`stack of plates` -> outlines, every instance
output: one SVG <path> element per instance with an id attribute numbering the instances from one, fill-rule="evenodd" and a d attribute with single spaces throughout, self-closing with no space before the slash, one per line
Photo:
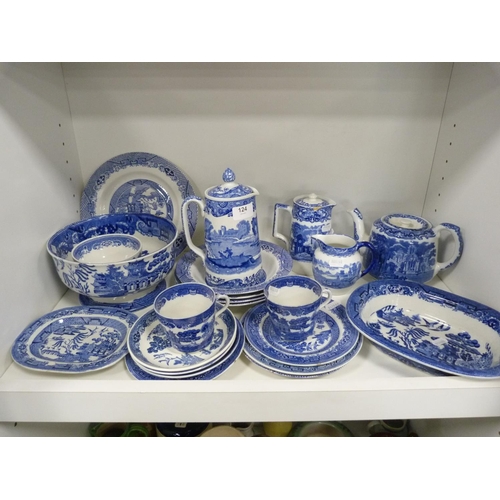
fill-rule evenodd
<path id="1" fill-rule="evenodd" d="M 208 380 L 218 377 L 234 363 L 242 352 L 244 341 L 244 333 L 240 323 L 229 310 L 224 311 L 215 321 L 214 335 L 211 344 L 201 350 L 189 353 L 182 352 L 173 347 L 167 338 L 163 327 L 153 309 L 143 315 L 134 325 L 127 340 L 129 354 L 126 359 L 126 366 L 129 371 L 136 379 L 143 380 Z"/>
<path id="2" fill-rule="evenodd" d="M 264 293 L 264 289 L 268 282 L 276 278 L 288 275 L 292 268 L 293 262 L 289 253 L 281 247 L 273 243 L 265 241 L 261 241 L 261 246 L 262 266 L 266 273 L 266 282 L 243 289 L 239 288 L 237 289 L 220 286 L 211 286 L 218 294 L 224 294 L 229 296 L 231 306 L 246 306 L 258 304 L 265 301 Z M 192 251 L 188 251 L 178 261 L 175 272 L 177 280 L 181 283 L 192 282 L 197 282 L 205 284 L 205 271 L 203 260 L 196 254 Z"/>
<path id="3" fill-rule="evenodd" d="M 281 340 L 277 336 L 265 304 L 259 304 L 247 312 L 242 319 L 246 338 L 244 348 L 244 352 L 249 360 L 263 368 L 279 375 L 297 378 L 309 378 L 321 376 L 334 372 L 344 366 L 358 354 L 362 346 L 363 338 L 350 323 L 347 317 L 344 306 L 338 305 L 329 311 L 323 310 L 319 311 L 315 331 L 306 339 L 300 342 L 288 342 Z"/>

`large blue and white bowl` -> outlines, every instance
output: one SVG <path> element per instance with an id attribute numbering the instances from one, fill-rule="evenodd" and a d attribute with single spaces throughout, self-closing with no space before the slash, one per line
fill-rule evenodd
<path id="1" fill-rule="evenodd" d="M 96 216 L 70 224 L 54 234 L 47 243 L 47 249 L 53 260 L 59 277 L 67 287 L 79 294 L 90 297 L 111 298 L 133 296 L 140 292 L 154 287 L 164 279 L 173 267 L 175 262 L 175 254 L 172 247 L 177 237 L 177 228 L 170 220 L 150 214 L 120 213 Z M 73 247 L 84 240 L 104 234 L 129 234 L 138 238 L 142 245 L 142 252 L 138 257 L 123 262 L 102 264 L 87 264 L 74 261 L 71 254 Z"/>

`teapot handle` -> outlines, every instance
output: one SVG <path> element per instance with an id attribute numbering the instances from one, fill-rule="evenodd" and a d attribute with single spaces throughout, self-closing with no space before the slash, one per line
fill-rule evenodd
<path id="1" fill-rule="evenodd" d="M 274 208 L 273 229 L 273 237 L 274 237 L 285 242 L 286 246 L 289 251 L 290 247 L 290 240 L 284 235 L 278 232 L 278 216 L 279 210 L 284 210 L 292 214 L 292 207 L 289 205 L 281 203 L 276 203 Z"/>
<path id="2" fill-rule="evenodd" d="M 462 254 L 463 250 L 463 239 L 460 228 L 454 224 L 446 223 L 442 223 L 434 228 L 435 231 L 439 239 L 441 231 L 446 231 L 450 232 L 453 238 L 455 243 L 455 247 L 454 252 L 450 259 L 444 262 L 437 262 L 435 267 L 434 276 L 439 272 L 445 269 L 450 267 L 458 261 Z"/>
<path id="3" fill-rule="evenodd" d="M 190 203 L 196 203 L 200 207 L 202 215 L 204 216 L 204 211 L 205 207 L 203 202 L 200 197 L 192 196 L 187 198 L 186 198 L 182 205 L 182 223 L 187 244 L 192 251 L 202 258 L 203 262 L 205 262 L 205 252 L 200 248 L 195 245 L 192 240 L 189 228 L 189 220 L 187 211 Z"/>

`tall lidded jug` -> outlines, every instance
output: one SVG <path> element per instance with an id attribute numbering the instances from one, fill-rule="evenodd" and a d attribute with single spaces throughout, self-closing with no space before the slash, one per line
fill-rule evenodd
<path id="1" fill-rule="evenodd" d="M 328 198 L 322 198 L 313 193 L 310 194 L 298 196 L 293 199 L 293 207 L 289 205 L 281 203 L 276 203 L 274 208 L 273 231 L 273 236 L 285 242 L 289 250 L 292 257 L 295 261 L 312 262 L 314 251 L 314 245 L 311 237 L 318 234 L 327 235 L 331 230 L 331 225 L 332 211 L 336 204 L 334 201 Z M 278 231 L 280 210 L 288 211 L 291 215 L 291 226 L 289 238 Z"/>
<path id="2" fill-rule="evenodd" d="M 259 193 L 255 188 L 239 184 L 235 180 L 235 173 L 229 167 L 223 174 L 223 183 L 205 190 L 205 201 L 198 197 L 194 196 L 185 199 L 182 206 L 182 223 L 185 231 L 187 243 L 190 249 L 202 258 L 205 266 L 207 284 L 216 288 L 220 286 L 238 291 L 262 283 L 266 280 L 266 274 L 262 266 L 261 251 L 258 227 L 256 204 L 256 197 Z M 195 203 L 201 208 L 204 219 L 205 249 L 199 248 L 192 241 L 189 230 L 188 207 L 190 203 Z"/>

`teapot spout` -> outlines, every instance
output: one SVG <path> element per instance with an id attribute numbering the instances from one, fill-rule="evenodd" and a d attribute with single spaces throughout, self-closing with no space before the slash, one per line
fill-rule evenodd
<path id="1" fill-rule="evenodd" d="M 368 237 L 365 228 L 362 215 L 358 208 L 353 208 L 355 209 L 349 211 L 350 214 L 353 220 L 354 228 L 354 239 L 358 241 L 367 241 Z"/>

